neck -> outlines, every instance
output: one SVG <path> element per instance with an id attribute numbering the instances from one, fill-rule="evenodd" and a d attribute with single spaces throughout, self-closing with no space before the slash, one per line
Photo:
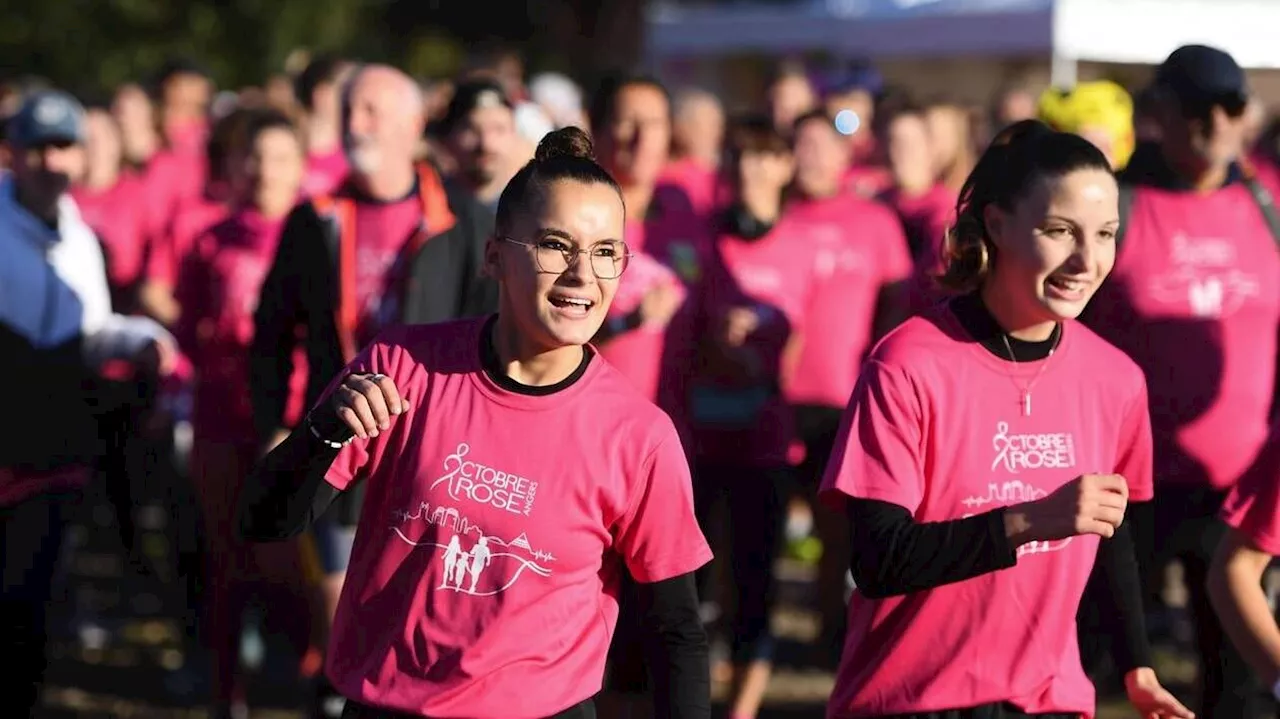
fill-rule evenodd
<path id="1" fill-rule="evenodd" d="M 642 219 L 647 215 L 652 198 L 654 189 L 652 186 L 631 185 L 623 188 L 623 198 L 628 218 Z"/>
<path id="2" fill-rule="evenodd" d="M 271 219 L 278 219 L 283 217 L 291 211 L 295 204 L 295 196 L 282 194 L 274 195 L 264 195 L 255 199 L 255 207 L 264 218 Z"/>
<path id="3" fill-rule="evenodd" d="M 397 165 L 387 167 L 372 175 L 356 174 L 354 180 L 358 187 L 370 198 L 381 201 L 395 201 L 407 196 L 412 190 L 416 178 L 414 165 Z"/>
<path id="4" fill-rule="evenodd" d="M 1029 342 L 1041 342 L 1050 338 L 1057 323 L 1053 321 L 1036 318 L 1032 319 L 1022 316 L 1014 310 L 1010 309 L 1013 305 L 993 283 L 988 282 L 982 287 L 981 296 L 984 305 L 1005 333 L 1012 338 Z"/>
<path id="5" fill-rule="evenodd" d="M 106 167 L 98 168 L 86 175 L 83 185 L 88 189 L 95 192 L 109 189 L 117 183 L 120 173 L 118 167 L 111 167 Z"/>
<path id="6" fill-rule="evenodd" d="M 1222 187 L 1226 182 L 1230 168 L 1229 164 L 1221 164 L 1217 165 L 1210 165 L 1198 173 L 1193 175 L 1193 179 L 1190 184 L 1197 192 L 1210 192 Z"/>
<path id="7" fill-rule="evenodd" d="M 928 178 L 919 178 L 915 179 L 905 178 L 899 178 L 897 182 L 897 186 L 900 193 L 903 197 L 910 198 L 915 198 L 923 196 L 931 190 L 933 186 L 933 181 Z"/>
<path id="8" fill-rule="evenodd" d="M 532 347 L 509 318 L 511 314 L 500 312 L 493 328 L 493 345 L 499 361 L 499 365 L 506 376 L 522 385 L 536 387 L 553 385 L 563 381 L 575 371 L 582 361 L 585 347 L 574 345 L 548 350 Z"/>
<path id="9" fill-rule="evenodd" d="M 829 186 L 816 188 L 812 191 L 803 193 L 806 198 L 812 200 L 823 200 L 831 198 L 838 194 L 840 187 L 839 182 Z"/>
<path id="10" fill-rule="evenodd" d="M 307 134 L 307 143 L 308 153 L 312 155 L 324 155 L 333 152 L 339 148 L 341 140 L 341 135 L 338 123 L 324 118 L 313 117 L 308 121 Z"/>
<path id="11" fill-rule="evenodd" d="M 776 189 L 747 187 L 742 189 L 741 198 L 744 206 L 753 218 L 763 222 L 772 223 L 781 215 L 782 193 Z"/>

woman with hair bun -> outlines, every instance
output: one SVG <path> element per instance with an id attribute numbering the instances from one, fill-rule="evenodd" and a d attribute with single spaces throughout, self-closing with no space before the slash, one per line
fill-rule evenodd
<path id="1" fill-rule="evenodd" d="M 1158 681 L 1151 667 L 1126 506 L 1152 497 L 1152 446 L 1144 376 L 1134 363 L 1075 320 L 1114 265 L 1118 214 L 1118 186 L 1105 156 L 1086 140 L 1028 121 L 1008 127 L 986 151 L 961 190 L 943 283 L 964 294 L 903 324 L 873 349 L 850 401 L 823 486 L 824 498 L 845 510 L 851 521 L 856 590 L 849 604 L 848 636 L 827 716 L 986 719 L 1093 717 L 1096 708 L 1095 689 L 1080 666 L 1075 615 L 1096 559 L 1107 599 L 1124 626 L 1111 637 L 1131 702 L 1143 718 L 1193 716 Z"/>
<path id="2" fill-rule="evenodd" d="M 327 676 L 348 700 L 345 717 L 595 717 L 592 697 L 600 691 L 610 639 L 617 621 L 619 578 L 627 570 L 639 585 L 637 609 L 653 632 L 651 665 L 657 716 L 706 718 L 710 712 L 707 640 L 699 619 L 693 572 L 710 560 L 710 551 L 695 519 L 688 463 L 672 422 L 587 344 L 602 324 L 631 252 L 623 241 L 624 209 L 618 183 L 594 161 L 586 133 L 567 127 L 550 133 L 502 193 L 496 213 L 496 232 L 485 248 L 486 268 L 500 284 L 499 312 L 490 317 L 388 330 L 358 356 L 334 382 L 300 428 L 258 465 L 241 507 L 241 528 L 249 537 L 272 541 L 298 532 L 355 482 L 367 481 L 367 493 L 327 657 Z"/>

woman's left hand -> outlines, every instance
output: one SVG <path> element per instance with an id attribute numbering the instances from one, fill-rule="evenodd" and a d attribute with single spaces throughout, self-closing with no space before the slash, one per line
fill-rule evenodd
<path id="1" fill-rule="evenodd" d="M 1162 687 L 1153 669 L 1146 667 L 1140 667 L 1125 674 L 1125 684 L 1129 702 L 1138 712 L 1142 719 L 1194 719 L 1194 714 L 1182 704 L 1168 691 Z"/>

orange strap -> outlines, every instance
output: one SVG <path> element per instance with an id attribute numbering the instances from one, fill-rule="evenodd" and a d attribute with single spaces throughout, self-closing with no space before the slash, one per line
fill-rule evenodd
<path id="1" fill-rule="evenodd" d="M 337 222 L 338 236 L 338 298 L 336 310 L 336 326 L 345 359 L 350 362 L 358 351 L 355 332 L 360 320 L 356 284 L 357 204 L 350 196 L 315 196 L 311 201 L 318 214 L 331 217 Z M 411 259 L 429 238 L 450 230 L 458 221 L 450 208 L 441 178 L 430 166 L 425 164 L 418 167 L 418 187 L 423 216 L 422 226 L 413 234 L 400 256 Z"/>

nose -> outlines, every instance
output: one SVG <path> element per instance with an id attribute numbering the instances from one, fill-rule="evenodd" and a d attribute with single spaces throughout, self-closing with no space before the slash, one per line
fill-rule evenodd
<path id="1" fill-rule="evenodd" d="M 594 273 L 590 265 L 588 250 L 579 250 L 570 255 L 568 266 L 560 277 L 578 286 L 587 285 L 595 281 Z"/>

